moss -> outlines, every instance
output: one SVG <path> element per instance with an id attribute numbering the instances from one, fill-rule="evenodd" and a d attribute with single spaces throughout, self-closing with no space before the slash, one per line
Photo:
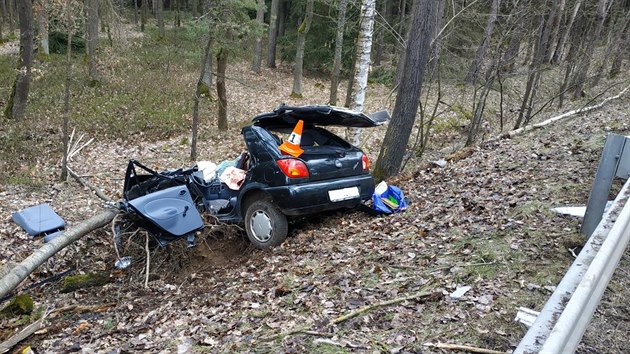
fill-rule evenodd
<path id="1" fill-rule="evenodd" d="M 65 293 L 74 291 L 82 288 L 99 286 L 103 286 L 109 282 L 109 278 L 106 274 L 102 273 L 89 273 L 85 274 L 68 276 L 63 279 L 62 287 L 61 292 Z"/>
<path id="2" fill-rule="evenodd" d="M 26 294 L 21 294 L 14 297 L 12 301 L 5 307 L 0 311 L 0 315 L 8 317 L 19 316 L 29 314 L 33 311 L 34 304 L 30 296 Z"/>
<path id="3" fill-rule="evenodd" d="M 303 95 L 295 92 L 292 92 L 289 97 L 291 98 L 298 99 L 302 99 L 303 97 Z"/>
<path id="4" fill-rule="evenodd" d="M 201 97 L 210 97 L 211 95 L 211 90 L 209 86 L 205 83 L 201 81 L 197 83 L 199 84 L 198 85 L 197 89 L 199 93 L 200 98 Z"/>

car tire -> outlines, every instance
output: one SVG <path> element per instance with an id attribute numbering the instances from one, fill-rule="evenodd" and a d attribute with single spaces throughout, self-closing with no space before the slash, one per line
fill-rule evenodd
<path id="1" fill-rule="evenodd" d="M 275 204 L 268 199 L 253 201 L 247 208 L 245 218 L 245 224 L 246 232 L 251 243 L 258 249 L 268 249 L 280 245 L 286 239 L 288 232 L 288 224 L 286 216 L 281 212 Z"/>

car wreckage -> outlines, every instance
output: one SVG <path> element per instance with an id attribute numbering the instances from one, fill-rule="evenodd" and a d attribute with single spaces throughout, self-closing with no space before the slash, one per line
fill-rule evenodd
<path id="1" fill-rule="evenodd" d="M 251 125 L 244 127 L 242 133 L 247 149 L 236 160 L 209 168 L 199 163 L 191 168 L 157 172 L 135 160 L 130 160 L 126 173 L 121 208 L 130 215 L 135 224 L 149 231 L 161 246 L 182 237 L 194 244 L 195 233 L 205 227 L 201 215 L 208 212 L 222 222 L 244 223 L 248 238 L 255 247 L 265 249 L 279 245 L 288 235 L 288 217 L 307 215 L 329 210 L 356 207 L 373 196 L 375 185 L 369 169 L 369 161 L 363 151 L 325 128 L 331 126 L 364 128 L 382 125 L 390 118 L 386 110 L 369 115 L 343 108 L 321 105 L 297 106 L 282 105 L 275 110 L 254 117 Z M 294 151 L 286 149 L 287 144 L 294 144 Z M 290 136 L 285 142 L 278 136 Z M 299 124 L 301 132 L 295 130 Z"/>

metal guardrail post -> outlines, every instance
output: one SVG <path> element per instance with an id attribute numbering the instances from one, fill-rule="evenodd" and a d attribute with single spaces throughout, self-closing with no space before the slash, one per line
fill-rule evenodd
<path id="1" fill-rule="evenodd" d="M 607 137 L 598 168 L 591 190 L 589 197 L 586 211 L 581 229 L 581 233 L 585 235 L 587 238 L 591 236 L 601 220 L 608 199 L 608 195 L 621 160 L 627 138 L 625 136 L 610 133 Z M 626 155 L 625 158 L 630 160 L 630 155 Z"/>

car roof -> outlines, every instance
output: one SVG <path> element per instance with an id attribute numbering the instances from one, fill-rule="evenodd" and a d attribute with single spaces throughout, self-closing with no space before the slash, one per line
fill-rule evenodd
<path id="1" fill-rule="evenodd" d="M 389 113 L 386 111 L 381 111 L 370 115 L 340 107 L 325 105 L 290 106 L 283 104 L 271 112 L 260 114 L 252 119 L 253 124 L 267 128 L 273 128 L 292 127 L 296 124 L 298 120 L 303 120 L 305 125 L 358 127 L 359 128 L 372 127 L 384 124 L 389 118 Z"/>

